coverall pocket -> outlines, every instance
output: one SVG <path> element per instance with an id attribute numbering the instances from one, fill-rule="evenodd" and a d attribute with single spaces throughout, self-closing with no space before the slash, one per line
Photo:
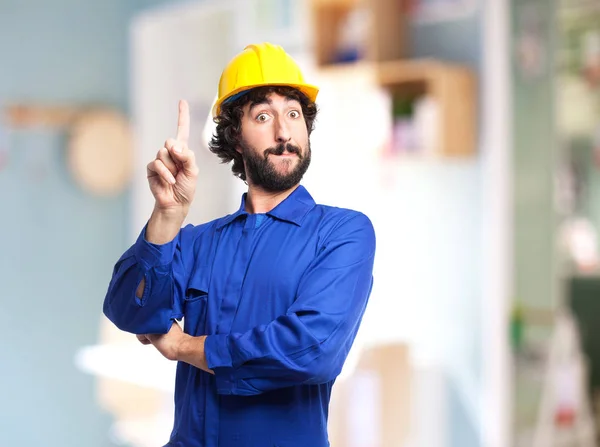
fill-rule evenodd
<path id="1" fill-rule="evenodd" d="M 206 283 L 201 278 L 191 280 L 186 291 L 184 302 L 184 331 L 192 336 L 205 335 L 206 327 L 206 316 L 208 297 L 208 288 Z"/>

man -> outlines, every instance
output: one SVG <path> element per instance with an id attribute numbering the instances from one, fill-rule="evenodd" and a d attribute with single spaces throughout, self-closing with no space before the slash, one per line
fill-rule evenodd
<path id="1" fill-rule="evenodd" d="M 300 182 L 310 163 L 311 153 L 309 138 L 315 120 L 317 88 L 306 83 L 295 61 L 280 47 L 266 43 L 249 46 L 231 61 L 221 76 L 218 99 L 213 110 L 217 127 L 209 148 L 225 162 L 232 162 L 232 172 L 249 185 L 237 212 L 206 224 L 181 228 L 194 196 L 198 169 L 188 145 L 190 115 L 186 101 L 180 101 L 177 137 L 168 140 L 147 169 L 150 189 L 155 199 L 155 209 L 137 241 L 117 262 L 104 304 L 104 313 L 120 329 L 136 334 L 141 343 L 154 345 L 168 360 L 177 360 L 174 426 L 168 446 L 203 447 L 321 447 L 328 446 L 327 419 L 331 389 L 354 340 L 371 291 L 375 241 L 374 230 L 368 218 L 359 212 L 316 204 Z M 184 331 L 177 323 L 184 317 Z"/>

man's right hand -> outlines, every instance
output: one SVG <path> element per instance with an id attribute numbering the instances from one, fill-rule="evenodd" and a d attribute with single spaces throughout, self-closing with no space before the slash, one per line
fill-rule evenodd
<path id="1" fill-rule="evenodd" d="M 158 153 L 156 159 L 149 163 L 147 167 L 147 175 L 150 188 L 155 200 L 155 206 L 146 231 L 146 241 L 156 244 L 163 244 L 173 240 L 179 231 L 186 217 L 194 197 L 198 172 L 194 154 L 188 147 L 188 142 L 190 130 L 190 117 L 188 103 L 183 100 L 179 102 L 179 113 L 176 139 L 168 139 L 163 147 Z M 140 297 L 143 290 L 144 281 L 143 280 L 136 296 Z"/>
<path id="2" fill-rule="evenodd" d="M 194 196 L 198 174 L 198 168 L 196 164 L 194 154 L 188 147 L 190 128 L 190 121 L 189 104 L 182 99 L 179 103 L 179 113 L 176 139 L 171 138 L 166 141 L 163 148 L 159 150 L 155 159 L 147 165 L 147 176 L 150 188 L 155 200 L 155 212 L 174 215 L 186 216 Z"/>

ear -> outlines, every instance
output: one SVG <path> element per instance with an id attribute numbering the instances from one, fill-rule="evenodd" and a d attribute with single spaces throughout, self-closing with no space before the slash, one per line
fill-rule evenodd
<path id="1" fill-rule="evenodd" d="M 243 119 L 244 113 L 243 113 L 241 118 L 239 119 L 241 120 L 240 127 L 240 133 L 237 135 L 238 143 L 242 141 L 243 139 L 244 124 Z M 237 144 L 235 148 L 236 152 L 240 153 L 238 154 L 243 154 L 243 149 L 241 145 L 242 144 Z"/>

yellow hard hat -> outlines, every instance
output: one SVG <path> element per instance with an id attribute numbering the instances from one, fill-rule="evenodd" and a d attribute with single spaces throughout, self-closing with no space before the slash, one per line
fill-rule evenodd
<path id="1" fill-rule="evenodd" d="M 235 95 L 255 87 L 271 85 L 277 85 L 294 87 L 305 94 L 313 103 L 316 99 L 319 89 L 306 83 L 299 67 L 292 57 L 287 54 L 281 46 L 268 43 L 250 44 L 244 50 L 232 59 L 223 71 L 219 83 L 218 98 L 213 107 L 213 117 L 218 115 L 224 102 Z"/>

